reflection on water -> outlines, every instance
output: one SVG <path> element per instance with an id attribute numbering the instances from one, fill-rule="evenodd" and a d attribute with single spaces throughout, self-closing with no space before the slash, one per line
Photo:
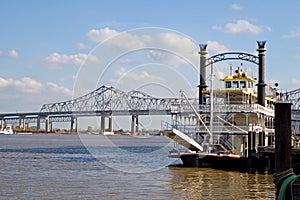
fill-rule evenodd
<path id="1" fill-rule="evenodd" d="M 160 166 L 169 162 L 166 153 L 159 154 L 160 150 L 166 151 L 164 147 L 170 142 L 167 138 L 159 137 L 148 138 L 143 140 L 126 136 L 114 136 L 109 139 L 115 144 L 120 145 L 122 152 L 129 152 L 121 155 L 114 154 L 115 146 L 103 144 L 100 151 L 102 155 L 94 157 L 83 144 L 79 136 L 73 135 L 0 135 L 0 199 L 176 199 L 273 199 L 275 191 L 271 175 L 250 174 L 218 170 Z M 101 140 L 103 136 L 85 136 L 94 141 Z M 109 160 L 118 166 L 117 170 L 105 164 Z M 143 173 L 144 168 L 151 169 Z M 153 152 L 153 156 L 146 156 Z M 122 166 L 127 170 L 122 171 Z M 133 173 L 135 170 L 140 173 Z"/>
<path id="2" fill-rule="evenodd" d="M 170 168 L 172 188 L 176 194 L 184 199 L 218 199 L 223 200 L 228 199 L 270 199 L 274 198 L 274 192 L 275 190 L 273 182 L 272 184 L 273 179 L 271 175 L 248 174 L 246 173 L 234 172 L 219 170 L 215 170 L 207 168 L 198 169 L 198 168 L 177 168 Z"/>

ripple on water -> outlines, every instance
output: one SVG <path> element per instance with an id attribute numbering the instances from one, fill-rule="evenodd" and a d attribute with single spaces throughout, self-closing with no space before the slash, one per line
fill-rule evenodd
<path id="1" fill-rule="evenodd" d="M 262 175 L 207 169 L 172 167 L 166 167 L 165 163 L 168 163 L 167 152 L 161 153 L 160 148 L 170 141 L 163 137 L 157 137 L 144 140 L 132 139 L 128 137 L 118 136 L 110 138 L 115 143 L 121 143 L 119 151 L 129 153 L 117 155 L 111 148 L 119 148 L 107 146 L 94 148 L 100 150 L 96 156 L 90 154 L 90 150 L 83 145 L 78 136 L 58 135 L 29 135 L 25 136 L 0 136 L 0 199 L 127 199 L 223 199 L 274 199 L 275 190 L 271 175 Z M 131 169 L 131 172 L 119 170 L 105 164 L 109 162 L 127 169 Z M 147 167 L 154 170 L 143 173 L 131 173 Z M 91 136 L 91 140 L 102 139 L 97 136 Z"/>

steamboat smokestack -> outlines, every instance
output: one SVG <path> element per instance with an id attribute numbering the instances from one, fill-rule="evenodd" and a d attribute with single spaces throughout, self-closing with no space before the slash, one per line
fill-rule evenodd
<path id="1" fill-rule="evenodd" d="M 207 44 L 201 44 L 199 45 L 200 49 L 200 53 L 199 51 L 200 57 L 200 83 L 198 87 L 199 87 L 199 104 L 205 104 L 206 102 L 206 101 L 202 93 L 203 90 L 207 87 L 206 82 L 206 57 L 207 53 L 206 48 L 207 48 Z"/>
<path id="2" fill-rule="evenodd" d="M 259 66 L 259 73 L 258 88 L 258 104 L 265 106 L 265 86 L 266 86 L 264 78 L 265 78 L 265 52 L 266 50 L 265 45 L 266 41 L 257 41 L 258 47 L 257 52 L 258 50 Z"/>

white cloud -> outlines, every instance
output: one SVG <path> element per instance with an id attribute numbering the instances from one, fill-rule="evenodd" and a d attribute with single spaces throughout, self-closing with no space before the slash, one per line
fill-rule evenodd
<path id="1" fill-rule="evenodd" d="M 40 93 L 41 90 L 43 86 L 42 83 L 39 82 L 28 77 L 22 77 L 21 79 L 17 80 L 15 80 L 11 78 L 7 79 L 3 78 L 0 77 L 0 88 L 12 88 L 12 89 L 26 93 Z"/>
<path id="2" fill-rule="evenodd" d="M 231 4 L 230 7 L 231 10 L 242 10 L 242 7 L 238 4 Z"/>
<path id="3" fill-rule="evenodd" d="M 0 87 L 5 87 L 9 85 L 10 79 L 8 79 L 8 80 L 0 77 Z"/>
<path id="4" fill-rule="evenodd" d="M 42 83 L 39 82 L 28 77 L 24 77 L 19 80 L 15 81 L 15 85 L 16 85 L 20 88 L 21 88 L 22 91 L 30 93 L 39 93 L 43 86 Z"/>
<path id="5" fill-rule="evenodd" d="M 296 27 L 293 31 L 292 29 L 289 34 L 283 35 L 282 38 L 295 38 L 300 37 L 300 26 Z"/>
<path id="6" fill-rule="evenodd" d="M 159 42 L 160 44 L 167 49 L 171 49 L 175 51 L 173 52 L 189 52 L 189 53 L 195 48 L 195 44 L 192 40 L 187 37 L 183 35 L 172 32 L 166 32 L 159 34 L 159 38 L 158 36 Z"/>
<path id="7" fill-rule="evenodd" d="M 145 81 L 152 82 L 150 81 L 157 82 L 165 82 L 165 79 L 161 77 L 152 75 L 148 73 L 148 72 L 144 70 L 139 72 L 128 71 L 124 68 L 120 68 L 120 70 L 116 71 L 116 74 L 121 78 L 126 78 L 135 81 Z"/>
<path id="8" fill-rule="evenodd" d="M 198 63 L 198 53 L 199 49 L 198 45 L 189 38 L 181 34 L 172 32 L 164 32 L 159 34 L 156 40 L 158 48 L 157 50 L 150 50 L 147 55 L 148 58 L 150 58 L 155 61 L 165 64 L 174 66 L 178 66 L 179 64 L 183 64 L 192 63 L 193 65 L 197 65 Z M 166 52 L 164 51 L 162 50 L 166 50 Z"/>
<path id="9" fill-rule="evenodd" d="M 111 29 L 107 27 L 103 29 L 93 29 L 89 31 L 88 32 L 86 35 L 89 40 L 97 43 L 103 42 L 105 40 L 115 36 L 121 33 L 118 32 L 118 31 Z"/>
<path id="10" fill-rule="evenodd" d="M 218 31 L 220 31 L 226 33 L 246 33 L 256 35 L 261 33 L 265 31 L 271 31 L 271 28 L 267 26 L 258 26 L 253 24 L 248 21 L 244 20 L 237 20 L 237 22 L 235 23 L 228 23 L 224 26 L 226 27 L 217 26 L 213 26 L 212 29 Z"/>
<path id="11" fill-rule="evenodd" d="M 78 50 L 84 50 L 91 49 L 91 47 L 83 43 L 78 43 L 77 46 L 76 46 Z"/>
<path id="12" fill-rule="evenodd" d="M 147 57 L 152 59 L 158 61 L 164 60 L 167 55 L 168 54 L 166 54 L 161 51 L 157 51 L 151 50 L 147 53 Z"/>
<path id="13" fill-rule="evenodd" d="M 47 82 L 46 84 L 49 88 L 52 91 L 56 93 L 60 93 L 68 96 L 72 96 L 73 92 L 73 91 L 63 86 L 60 86 L 55 83 L 51 82 Z"/>
<path id="14" fill-rule="evenodd" d="M 158 53 L 161 55 L 159 57 L 158 54 L 154 55 L 153 52 L 149 52 L 148 58 L 161 62 L 165 64 L 174 65 L 182 64 L 183 63 L 190 62 L 194 64 L 198 63 L 198 54 L 199 48 L 197 44 L 189 38 L 182 34 L 173 31 L 162 29 L 156 28 L 158 29 L 139 29 L 126 32 L 120 32 L 116 30 L 107 27 L 102 29 L 94 29 L 87 32 L 87 37 L 90 41 L 97 42 L 104 42 L 101 44 L 111 47 L 118 47 L 117 51 L 121 49 L 120 54 L 125 53 L 121 50 L 132 50 L 136 49 L 149 47 L 153 48 L 162 49 L 162 51 Z M 111 50 L 115 52 L 117 49 L 108 49 Z M 163 52 L 165 50 L 168 52 Z"/>
<path id="15" fill-rule="evenodd" d="M 8 52 L 9 56 L 14 57 L 18 57 L 18 52 L 15 50 L 11 50 Z"/>
<path id="16" fill-rule="evenodd" d="M 18 57 L 19 54 L 18 53 L 16 50 L 10 50 L 6 52 L 2 51 L 0 51 L 0 56 L 16 57 Z"/>
<path id="17" fill-rule="evenodd" d="M 133 34 L 126 32 L 119 32 L 110 28 L 106 27 L 107 28 L 95 30 L 97 29 L 90 30 L 87 34 L 87 37 L 89 40 L 97 43 L 104 42 L 105 45 L 110 46 L 115 46 L 122 49 L 130 49 L 141 48 L 145 46 L 146 42 L 147 42 L 152 39 L 147 35 L 141 35 Z M 113 39 L 109 40 L 108 39 L 113 37 Z"/>
<path id="18" fill-rule="evenodd" d="M 227 47 L 215 41 L 209 41 L 208 40 L 207 45 L 208 43 L 207 50 L 213 52 L 213 54 L 228 52 L 229 51 Z"/>
<path id="19" fill-rule="evenodd" d="M 147 54 L 147 58 L 148 58 L 156 62 L 157 63 L 163 64 L 176 67 L 177 66 L 182 63 L 186 63 L 184 61 L 180 56 L 187 57 L 183 55 L 182 56 L 182 52 L 179 56 L 177 53 L 178 56 L 172 54 L 168 52 L 166 52 L 159 50 L 149 50 Z"/>
<path id="20" fill-rule="evenodd" d="M 16 92 L 16 91 L 26 93 L 42 93 L 43 88 L 49 95 L 49 90 L 56 93 L 61 93 L 65 95 L 70 96 L 72 95 L 72 90 L 54 83 L 52 82 L 48 82 L 46 83 L 46 87 L 40 82 L 28 77 L 22 77 L 21 79 L 17 79 L 9 78 L 7 79 L 0 77 L 0 89 L 6 89 L 6 90 L 11 92 L 12 94 Z"/>
<path id="21" fill-rule="evenodd" d="M 71 64 L 80 65 L 87 61 L 93 62 L 95 63 L 99 62 L 99 61 L 96 56 L 93 55 L 83 54 L 82 53 L 76 54 L 71 55 L 61 54 L 55 52 L 51 54 L 45 58 L 43 59 L 48 63 L 65 64 Z"/>
<path id="22" fill-rule="evenodd" d="M 50 102 L 59 102 L 69 100 L 72 95 L 72 91 L 67 88 L 54 83 L 42 83 L 38 81 L 28 77 L 24 77 L 17 79 L 0 77 L 0 93 L 1 91 L 0 99 L 3 105 L 2 108 L 3 112 L 11 112 L 16 110 L 21 111 L 30 110 L 34 110 L 38 111 L 43 104 Z"/>

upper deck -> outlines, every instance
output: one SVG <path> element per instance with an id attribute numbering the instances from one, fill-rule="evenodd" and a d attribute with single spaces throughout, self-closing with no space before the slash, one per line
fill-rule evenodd
<path id="1" fill-rule="evenodd" d="M 224 88 L 211 91 L 212 90 L 205 90 L 201 91 L 206 95 L 207 102 L 211 100 L 210 95 L 213 91 L 213 96 L 214 102 L 218 102 L 221 104 L 229 105 L 234 104 L 257 104 L 258 100 L 258 96 L 256 88 L 257 84 L 257 79 L 247 75 L 247 70 L 243 70 L 239 68 L 233 74 L 225 77 L 220 80 L 224 82 Z M 275 103 L 280 101 L 280 97 L 277 89 L 275 87 L 274 89 L 270 87 L 270 92 L 269 90 L 265 98 L 265 104 L 267 108 L 273 109 Z"/>
<path id="2" fill-rule="evenodd" d="M 257 113 L 272 117 L 274 117 L 274 108 L 272 107 L 265 107 L 258 104 L 220 104 L 216 105 L 216 103 L 213 107 L 214 111 L 213 112 L 218 114 L 241 113 Z M 176 114 L 186 114 L 193 113 L 193 111 L 191 107 L 187 104 L 182 104 L 178 105 L 175 105 L 171 107 L 171 113 Z M 211 108 L 210 104 L 205 104 L 207 105 L 193 105 L 198 112 L 199 113 L 208 114 L 211 112 Z"/>

